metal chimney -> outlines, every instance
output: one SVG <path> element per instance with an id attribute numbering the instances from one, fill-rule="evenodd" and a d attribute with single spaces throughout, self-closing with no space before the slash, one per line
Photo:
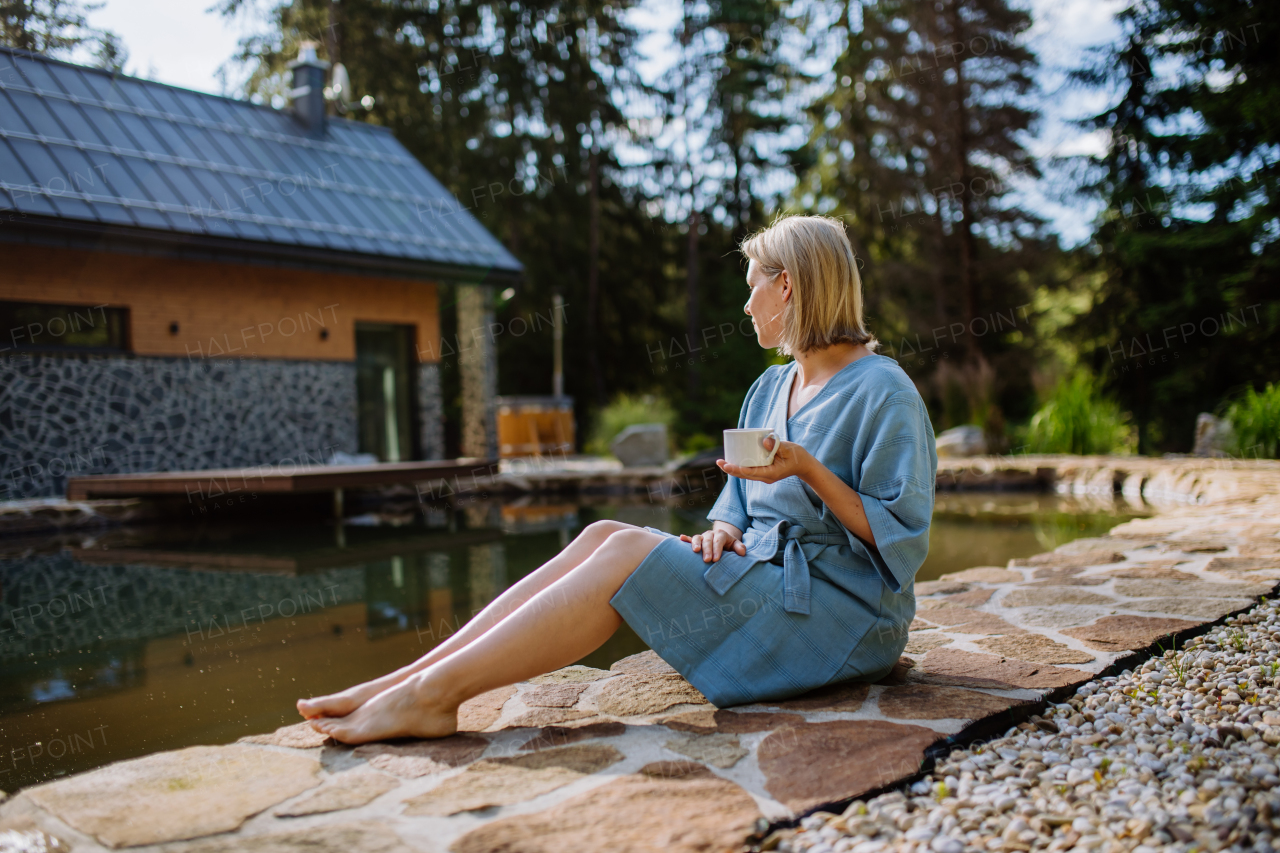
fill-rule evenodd
<path id="1" fill-rule="evenodd" d="M 316 43 L 312 41 L 303 41 L 300 46 L 298 58 L 288 65 L 292 72 L 292 88 L 289 93 L 294 114 L 312 136 L 323 136 L 325 132 L 326 108 L 324 93 L 326 73 L 330 63 L 318 60 L 316 53 Z"/>

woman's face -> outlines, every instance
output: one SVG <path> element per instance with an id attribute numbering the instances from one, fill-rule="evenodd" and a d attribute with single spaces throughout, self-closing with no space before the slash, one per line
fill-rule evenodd
<path id="1" fill-rule="evenodd" d="M 779 346 L 783 329 L 782 312 L 791 295 L 792 284 L 786 270 L 771 279 L 753 260 L 749 264 L 746 281 L 750 287 L 750 296 L 744 308 L 746 314 L 752 317 L 759 345 L 764 348 L 773 348 Z"/>

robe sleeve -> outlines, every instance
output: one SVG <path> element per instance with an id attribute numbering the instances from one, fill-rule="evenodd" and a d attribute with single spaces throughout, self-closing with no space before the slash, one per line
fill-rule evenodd
<path id="1" fill-rule="evenodd" d="M 933 510 L 937 462 L 933 431 L 922 402 L 916 394 L 900 393 L 891 397 L 882 404 L 870 425 L 866 453 L 859 471 L 855 472 L 858 490 L 876 543 L 876 548 L 869 548 L 846 529 L 853 552 L 867 557 L 893 592 L 899 593 L 910 587 L 928 552 L 928 534 Z"/>
<path id="2" fill-rule="evenodd" d="M 721 520 L 733 525 L 744 533 L 750 526 L 750 518 L 747 513 L 741 478 L 728 476 L 726 484 L 712 507 L 707 514 L 708 521 Z M 737 428 L 746 428 L 747 413 L 752 399 L 767 372 L 757 379 L 747 392 L 741 408 Z"/>

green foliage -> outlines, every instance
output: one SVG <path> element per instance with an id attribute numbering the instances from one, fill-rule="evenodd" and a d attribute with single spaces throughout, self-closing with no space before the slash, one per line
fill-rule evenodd
<path id="1" fill-rule="evenodd" d="M 1025 442 L 1032 453 L 1125 454 L 1132 452 L 1134 441 L 1127 417 L 1113 399 L 1105 396 L 1097 379 L 1086 370 L 1077 370 L 1058 384 L 1049 400 L 1032 418 Z"/>
<path id="2" fill-rule="evenodd" d="M 609 454 L 609 443 L 627 427 L 638 424 L 661 423 L 670 427 L 675 419 L 675 412 L 669 403 L 663 398 L 652 395 L 640 395 L 618 394 L 610 404 L 599 411 L 586 448 L 587 452 L 602 455 Z"/>
<path id="3" fill-rule="evenodd" d="M 1228 406 L 1225 416 L 1234 429 L 1237 456 L 1253 458 L 1277 458 L 1280 447 L 1280 385 L 1268 382 L 1261 394 L 1249 387 L 1242 396 Z"/>

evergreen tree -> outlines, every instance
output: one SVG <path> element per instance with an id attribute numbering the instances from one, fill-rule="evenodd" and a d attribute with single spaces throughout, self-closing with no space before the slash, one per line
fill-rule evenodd
<path id="1" fill-rule="evenodd" d="M 1000 434 L 1005 410 L 1026 417 L 1030 374 L 1017 326 L 1024 322 L 1030 290 L 1025 270 L 1042 266 L 1055 247 L 1035 216 L 1006 202 L 1013 176 L 1039 174 L 1020 138 L 1037 117 L 1032 106 L 1034 55 L 1019 41 L 1031 18 L 1004 0 L 942 0 L 936 3 L 885 0 L 840 6 L 831 18 L 814 21 L 822 34 L 815 51 L 835 54 L 830 89 L 811 106 L 813 133 L 799 187 L 803 205 L 846 218 L 865 266 L 869 308 L 886 351 L 924 383 L 940 427 L 977 420 Z"/>
<path id="2" fill-rule="evenodd" d="M 1274 156 L 1280 133 L 1280 62 L 1270 44 L 1280 33 L 1280 23 L 1249 0 L 1140 0 L 1120 14 L 1125 38 L 1075 74 L 1080 82 L 1115 93 L 1114 104 L 1087 122 L 1108 134 L 1107 152 L 1093 163 L 1093 178 L 1083 189 L 1101 194 L 1106 203 L 1091 249 L 1101 282 L 1093 307 L 1073 329 L 1087 359 L 1112 382 L 1123 404 L 1134 413 L 1141 452 L 1186 451 L 1191 447 L 1197 413 L 1222 408 L 1225 398 L 1248 387 L 1258 389 L 1280 374 L 1280 356 L 1272 344 L 1280 332 L 1280 306 L 1277 302 L 1279 168 Z"/>

